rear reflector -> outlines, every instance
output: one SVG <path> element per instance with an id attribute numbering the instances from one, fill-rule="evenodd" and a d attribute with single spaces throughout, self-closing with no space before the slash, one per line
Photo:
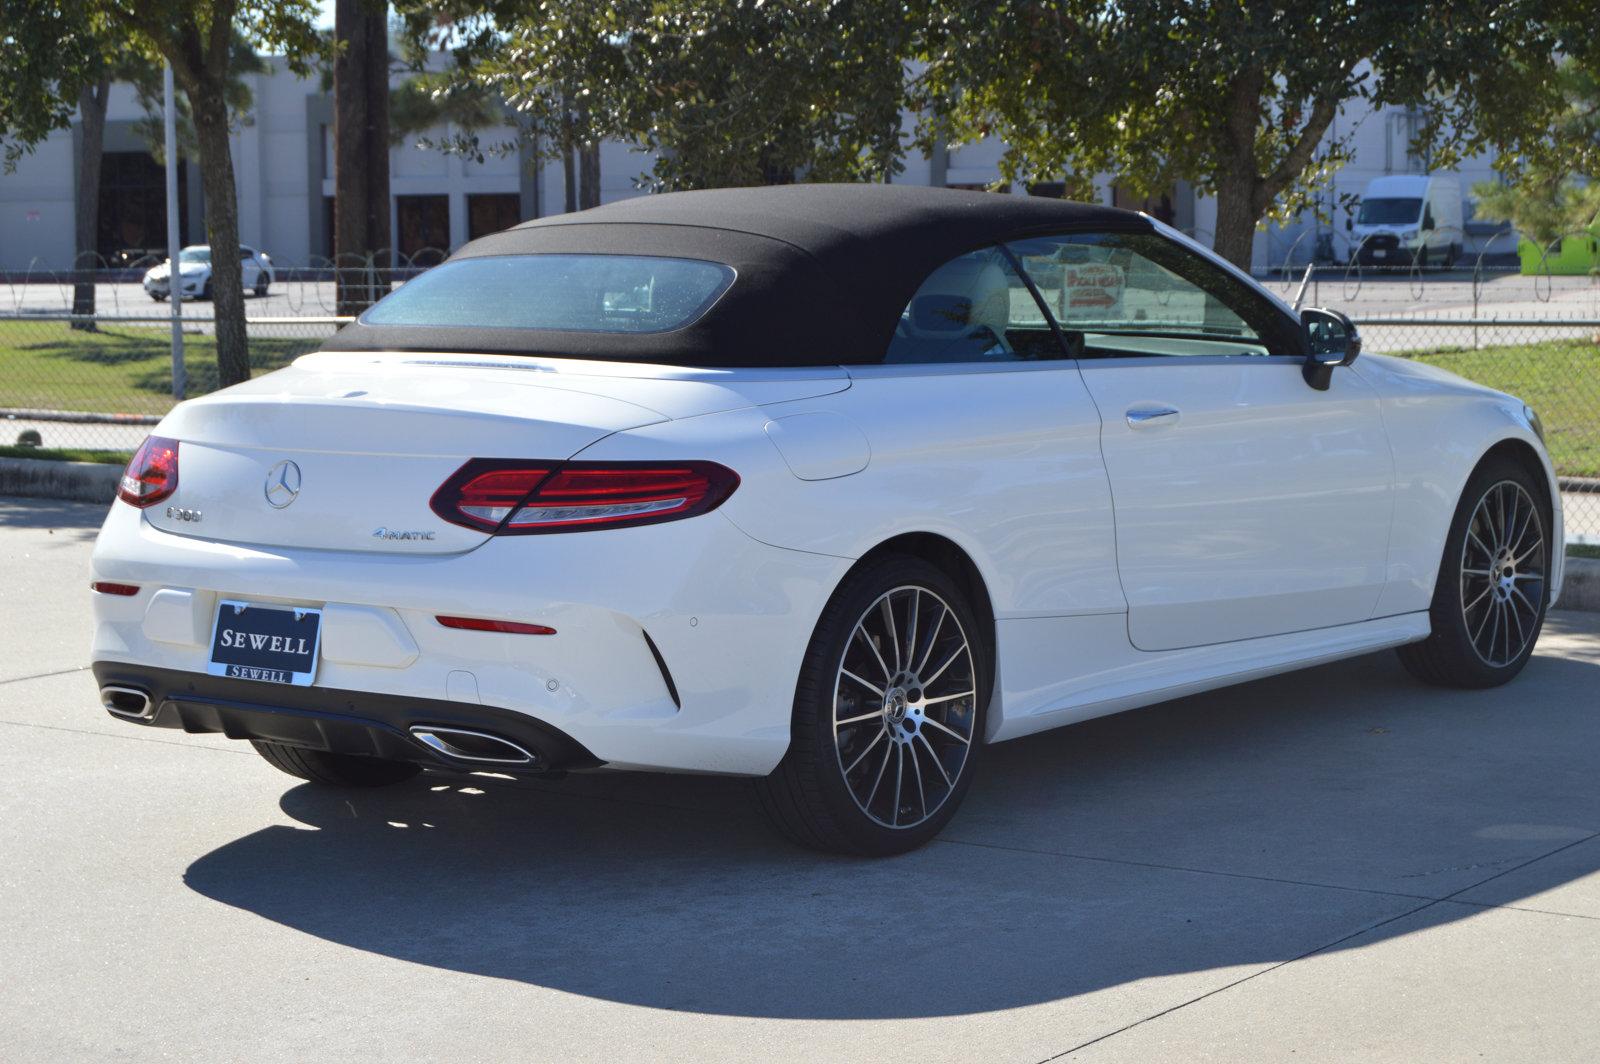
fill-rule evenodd
<path id="1" fill-rule="evenodd" d="M 454 616 L 439 615 L 435 619 L 444 627 L 464 630 L 536 635 L 555 635 L 557 630 L 546 626 L 521 622 Z"/>
<path id="2" fill-rule="evenodd" d="M 653 523 L 698 515 L 717 508 L 739 485 L 738 474 L 716 463 L 697 461 L 666 463 L 539 462 L 496 459 L 470 460 L 440 487 L 431 501 L 433 511 L 447 521 L 484 531 L 505 534 L 534 534 Z"/>
<path id="3" fill-rule="evenodd" d="M 137 585 L 97 581 L 91 584 L 92 590 L 99 593 L 120 596 L 132 596 L 137 594 L 140 589 Z"/>
<path id="4" fill-rule="evenodd" d="M 164 500 L 174 493 L 178 485 L 179 443 L 173 439 L 151 436 L 145 439 L 130 461 L 118 485 L 117 498 L 139 508 L 146 508 Z"/>

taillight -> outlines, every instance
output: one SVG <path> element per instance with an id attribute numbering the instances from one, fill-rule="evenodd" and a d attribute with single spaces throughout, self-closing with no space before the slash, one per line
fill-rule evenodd
<path id="1" fill-rule="evenodd" d="M 151 436 L 145 439 L 130 461 L 120 481 L 117 492 L 117 497 L 138 508 L 147 508 L 171 496 L 178 486 L 179 462 L 179 442 L 173 439 Z"/>
<path id="2" fill-rule="evenodd" d="M 534 462 L 494 459 L 470 460 L 440 487 L 430 503 L 434 512 L 447 521 L 488 532 L 507 534 L 536 534 L 653 523 L 694 516 L 716 509 L 739 485 L 738 474 L 716 463 L 697 461 L 670 463 Z"/>

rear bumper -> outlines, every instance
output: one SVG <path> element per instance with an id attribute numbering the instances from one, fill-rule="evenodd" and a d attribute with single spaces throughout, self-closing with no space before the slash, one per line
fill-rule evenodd
<path id="1" fill-rule="evenodd" d="M 95 548 L 92 578 L 140 587 L 131 597 L 93 593 L 96 622 L 92 659 L 103 683 L 154 676 L 170 711 L 157 704 L 159 722 L 252 737 L 259 710 L 309 710 L 408 726 L 415 720 L 339 708 L 341 703 L 382 696 L 398 704 L 453 708 L 462 720 L 511 715 L 561 735 L 609 767 L 754 775 L 769 773 L 787 750 L 795 685 L 801 658 L 824 603 L 850 564 L 849 560 L 772 547 L 751 539 L 720 514 L 636 528 L 565 535 L 492 539 L 465 553 L 432 555 L 246 547 L 161 531 L 130 506 L 114 504 Z M 306 703 L 275 685 L 207 675 L 213 620 L 221 598 L 323 609 L 322 658 Z M 438 614 L 517 620 L 555 628 L 551 637 L 467 631 L 441 627 Z M 308 745 L 303 727 L 277 739 Z M 448 724 L 457 717 L 434 714 L 430 722 Z"/>
<path id="2" fill-rule="evenodd" d="M 150 700 L 147 716 L 113 715 L 145 726 L 181 729 L 189 733 L 219 733 L 234 739 L 264 740 L 315 750 L 417 763 L 428 767 L 467 771 L 487 770 L 516 775 L 538 775 L 554 771 L 597 767 L 602 762 L 568 735 L 526 715 L 494 707 L 469 705 L 441 700 L 314 687 L 301 687 L 227 679 L 115 662 L 97 662 L 92 666 L 98 686 L 142 691 Z M 526 764 L 516 764 L 452 757 L 422 742 L 412 730 L 433 727 L 465 730 L 507 739 L 533 756 Z"/>

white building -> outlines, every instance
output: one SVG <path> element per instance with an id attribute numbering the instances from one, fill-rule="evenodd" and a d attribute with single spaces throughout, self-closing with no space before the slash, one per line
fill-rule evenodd
<path id="1" fill-rule="evenodd" d="M 276 58 L 265 73 L 248 76 L 255 108 L 233 136 L 233 156 L 238 189 L 241 242 L 269 251 L 280 265 L 325 265 L 332 254 L 332 100 L 317 80 L 298 79 Z M 526 151 L 478 163 L 407 144 L 391 150 L 392 230 L 399 255 L 424 260 L 517 221 L 563 211 L 563 169 L 557 160 L 535 167 Z M 0 175 L 0 270 L 12 274 L 72 268 L 74 256 L 75 127 L 52 135 L 12 173 Z M 102 180 L 99 253 L 107 262 L 125 261 L 134 252 L 165 247 L 164 175 L 134 128 L 145 117 L 128 86 L 117 86 L 109 104 Z M 1338 117 L 1334 134 L 1354 131 L 1354 161 L 1337 175 L 1324 200 L 1334 205 L 1342 193 L 1359 195 L 1372 177 L 1423 170 L 1422 161 L 1406 154 L 1415 118 L 1401 108 L 1375 112 L 1354 104 Z M 997 181 L 1002 144 L 990 141 L 908 159 L 896 181 L 978 187 Z M 1147 202 L 1133 201 L 1104 179 L 1096 187 L 1102 201 L 1147 210 L 1209 242 L 1215 216 L 1215 203 L 1180 184 L 1166 196 Z M 1318 225 L 1307 221 L 1257 233 L 1255 257 L 1257 271 L 1306 262 L 1318 245 Z M 601 149 L 602 201 L 638 195 L 634 180 L 651 167 L 649 157 L 610 142 Z M 182 239 L 186 244 L 203 241 L 203 206 L 197 165 L 187 160 L 180 170 Z M 1498 227 L 1471 223 L 1470 186 L 1494 176 L 1486 157 L 1457 171 L 1469 201 L 1468 248 L 1475 251 Z M 1333 235 L 1333 255 L 1345 256 L 1342 216 L 1321 232 Z M 1512 241 L 1499 238 L 1492 251 L 1512 251 Z"/>

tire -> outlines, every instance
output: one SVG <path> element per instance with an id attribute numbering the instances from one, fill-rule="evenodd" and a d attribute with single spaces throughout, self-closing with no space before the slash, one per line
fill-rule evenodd
<path id="1" fill-rule="evenodd" d="M 258 282 L 253 290 L 254 294 L 257 298 L 266 298 L 269 293 L 269 284 L 264 282 Z"/>
<path id="2" fill-rule="evenodd" d="M 1465 488 L 1450 527 L 1430 609 L 1432 634 L 1424 641 L 1398 648 L 1399 659 L 1413 676 L 1431 685 L 1469 689 L 1493 688 L 1511 680 L 1524 668 L 1537 640 L 1548 606 L 1551 519 L 1546 486 L 1518 462 L 1496 455 L 1479 466 Z"/>
<path id="3" fill-rule="evenodd" d="M 790 748 L 773 774 L 755 784 L 761 804 L 778 829 L 791 840 L 813 849 L 865 856 L 885 856 L 910 851 L 928 842 L 949 822 L 970 786 L 982 742 L 992 670 L 980 626 L 965 593 L 948 574 L 923 559 L 895 554 L 873 561 L 848 575 L 825 607 L 804 657 L 797 682 Z"/>
<path id="4" fill-rule="evenodd" d="M 251 740 L 251 744 L 267 762 L 287 774 L 316 783 L 330 786 L 360 788 L 380 787 L 403 782 L 421 771 L 420 766 L 412 763 L 317 751 L 262 740 Z"/>
<path id="5" fill-rule="evenodd" d="M 160 303 L 165 301 L 166 297 L 162 295 L 154 293 L 150 293 L 150 298 L 155 302 Z"/>
<path id="6" fill-rule="evenodd" d="M 213 299 L 213 289 L 211 280 L 208 278 L 204 284 L 200 296 L 201 299 L 209 301 Z"/>

